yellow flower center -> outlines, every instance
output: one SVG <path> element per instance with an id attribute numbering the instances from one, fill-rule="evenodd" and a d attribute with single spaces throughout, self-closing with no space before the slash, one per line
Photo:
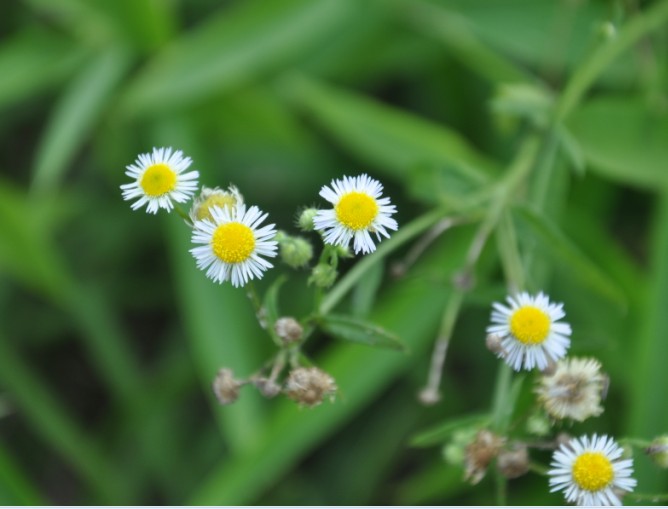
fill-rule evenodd
<path id="1" fill-rule="evenodd" d="M 215 255 L 224 262 L 231 264 L 239 263 L 248 259 L 254 251 L 255 245 L 255 238 L 252 230 L 247 226 L 238 222 L 230 222 L 217 227 L 213 234 L 211 243 Z"/>
<path id="2" fill-rule="evenodd" d="M 547 337 L 550 330 L 550 321 L 549 317 L 544 311 L 532 306 L 524 306 L 513 313 L 510 319 L 510 330 L 513 336 L 523 343 L 528 345 L 541 344 Z"/>
<path id="3" fill-rule="evenodd" d="M 146 195 L 155 197 L 163 195 L 175 189 L 177 180 L 177 174 L 167 165 L 162 163 L 158 163 L 147 168 L 142 177 L 140 184 Z"/>
<path id="4" fill-rule="evenodd" d="M 603 454 L 599 452 L 586 452 L 578 456 L 573 465 L 572 469 L 573 479 L 580 488 L 592 492 L 598 491 L 606 487 L 612 482 L 614 475 L 614 471 L 611 461 Z"/>
<path id="5" fill-rule="evenodd" d="M 358 192 L 350 192 L 343 196 L 339 201 L 335 208 L 336 216 L 341 223 L 352 230 L 359 230 L 368 228 L 376 217 L 379 211 L 379 207 L 376 201 L 367 194 Z"/>
<path id="6" fill-rule="evenodd" d="M 219 193 L 210 196 L 205 200 L 201 204 L 197 209 L 196 216 L 198 220 L 208 219 L 212 220 L 213 218 L 209 209 L 213 206 L 217 206 L 223 209 L 227 208 L 232 209 L 236 204 L 236 198 L 231 193 Z"/>

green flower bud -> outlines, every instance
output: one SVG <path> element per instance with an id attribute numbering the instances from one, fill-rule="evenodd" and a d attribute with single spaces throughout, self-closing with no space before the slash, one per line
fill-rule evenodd
<path id="1" fill-rule="evenodd" d="M 306 266 L 313 256 L 313 249 L 309 241 L 300 237 L 283 236 L 285 237 L 276 240 L 279 242 L 280 254 L 282 261 L 293 268 L 298 268 Z"/>
<path id="2" fill-rule="evenodd" d="M 526 424 L 526 430 L 529 434 L 541 437 L 546 436 L 550 433 L 550 428 L 551 428 L 549 419 L 545 415 L 541 413 L 537 413 L 532 415 L 527 419 Z"/>
<path id="3" fill-rule="evenodd" d="M 338 275 L 337 271 L 329 265 L 325 264 L 319 264 L 314 268 L 308 281 L 309 284 L 313 284 L 320 288 L 329 288 L 335 281 Z"/>
<path id="4" fill-rule="evenodd" d="M 668 468 L 668 435 L 664 435 L 654 439 L 651 444 L 647 449 L 646 452 L 658 467 L 662 468 Z"/>
<path id="5" fill-rule="evenodd" d="M 312 208 L 305 208 L 300 214 L 298 220 L 298 225 L 301 230 L 305 232 L 313 231 L 314 227 L 314 218 L 318 211 L 318 209 Z"/>

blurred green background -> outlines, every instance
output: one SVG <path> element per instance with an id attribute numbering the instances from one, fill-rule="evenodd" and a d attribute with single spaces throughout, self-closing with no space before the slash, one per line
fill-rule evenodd
<path id="1" fill-rule="evenodd" d="M 505 294 L 494 241 L 483 251 L 474 289 L 467 295 L 446 361 L 441 404 L 424 409 L 414 397 L 426 379 L 431 349 L 454 273 L 461 265 L 476 225 L 461 226 L 438 239 L 403 279 L 390 276 L 406 249 L 390 255 L 375 302 L 367 298 L 381 274 L 373 271 L 339 308 L 368 316 L 402 337 L 412 350 L 408 355 L 314 337 L 306 351 L 336 379 L 341 391 L 337 401 L 308 411 L 283 398 L 267 401 L 247 387 L 233 406 L 220 408 L 210 390 L 211 379 L 222 365 L 246 377 L 271 356 L 274 347 L 257 324 L 243 291 L 210 283 L 189 256 L 189 231 L 178 215 L 134 213 L 120 195 L 125 166 L 154 146 L 174 146 L 193 158 L 205 186 L 236 184 L 249 202 L 267 211 L 278 227 L 290 231 L 299 206 L 321 204 L 317 191 L 334 177 L 368 172 L 382 181 L 397 207 L 400 226 L 440 203 L 457 212 L 458 195 L 501 174 L 529 130 L 545 137 L 554 173 L 540 206 L 550 223 L 518 228 L 525 252 L 544 271 L 530 283 L 563 303 L 574 332 L 571 354 L 597 356 L 612 379 L 604 415 L 565 429 L 569 433 L 594 432 L 649 438 L 668 429 L 666 362 L 668 358 L 668 40 L 666 2 L 620 0 L 2 0 L 0 18 L 0 504 L 494 504 L 490 478 L 473 487 L 461 483 L 462 469 L 445 465 L 439 447 L 412 448 L 410 437 L 447 419 L 489 409 L 498 361 L 483 347 L 490 303 Z M 603 67 L 590 91 L 561 118 L 558 148 L 549 144 L 550 115 L 569 81 L 593 55 Z M 509 504 L 561 504 L 561 495 L 548 493 L 546 479 L 532 474 L 509 483 Z M 282 271 L 290 274 L 280 305 L 284 314 L 305 315 L 311 294 L 304 290 L 307 275 L 281 268 L 269 272 L 259 287 L 264 288 Z M 667 476 L 637 454 L 638 492 L 666 492 Z M 636 21 L 647 33 L 607 61 L 605 50 L 632 37 Z"/>

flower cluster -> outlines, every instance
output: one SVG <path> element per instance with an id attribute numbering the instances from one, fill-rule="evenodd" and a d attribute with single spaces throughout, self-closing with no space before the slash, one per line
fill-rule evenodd
<path id="1" fill-rule="evenodd" d="M 234 185 L 225 190 L 203 187 L 199 196 L 195 199 L 187 218 L 192 227 L 192 243 L 197 246 L 190 250 L 199 268 L 212 280 L 219 283 L 230 281 L 234 287 L 245 286 L 250 280 L 262 278 L 265 271 L 273 266 L 267 259 L 275 257 L 280 247 L 281 259 L 294 268 L 305 267 L 312 256 L 312 246 L 302 237 L 292 237 L 277 231 L 274 224 L 263 225 L 268 216 L 256 206 L 247 206 L 242 195 Z M 397 222 L 390 216 L 397 212 L 388 197 L 382 197 L 383 185 L 365 174 L 359 176 L 333 180 L 330 186 L 323 186 L 319 194 L 334 207 L 324 210 L 311 209 L 300 218 L 300 226 L 304 231 L 317 230 L 326 245 L 346 250 L 352 241 L 355 254 L 374 252 L 376 247 L 372 234 L 380 241 L 382 237 L 389 237 L 388 230 L 397 230 Z M 199 174 L 196 170 L 185 173 L 193 161 L 179 150 L 175 151 L 170 148 L 154 148 L 152 153 L 139 155 L 135 162 L 127 167 L 126 175 L 134 179 L 132 183 L 121 185 L 124 200 L 134 200 L 131 207 L 135 210 L 146 205 L 146 212 L 155 214 L 161 208 L 171 212 L 176 204 L 188 201 L 196 191 Z M 318 286 L 326 287 L 332 284 L 337 274 L 334 266 L 325 269 L 315 266 L 311 281 Z"/>
<path id="2" fill-rule="evenodd" d="M 538 403 L 547 416 L 553 420 L 567 419 L 580 422 L 603 413 L 601 402 L 607 392 L 608 378 L 601 370 L 601 362 L 591 358 L 566 358 L 572 331 L 570 325 L 562 321 L 565 316 L 563 304 L 550 302 L 549 298 L 541 292 L 534 296 L 524 292 L 507 298 L 507 305 L 494 302 L 486 343 L 487 347 L 516 371 L 537 369 L 541 371 L 535 390 Z M 620 496 L 626 491 L 632 491 L 637 482 L 631 478 L 633 460 L 624 456 L 624 451 L 611 437 L 594 435 L 561 441 L 554 453 L 548 474 L 551 491 L 563 491 L 566 501 L 582 505 L 620 505 Z M 536 413 L 526 426 L 540 436 L 549 432 L 549 423 L 542 424 L 541 416 Z M 497 465 L 502 469 L 502 461 Z"/>

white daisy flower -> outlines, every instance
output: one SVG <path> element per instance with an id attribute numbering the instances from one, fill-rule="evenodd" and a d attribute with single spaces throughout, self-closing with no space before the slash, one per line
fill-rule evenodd
<path id="1" fill-rule="evenodd" d="M 173 207 L 172 200 L 179 203 L 185 202 L 193 195 L 197 188 L 198 171 L 183 173 L 191 165 L 192 161 L 189 157 L 184 157 L 181 150 L 175 151 L 171 148 L 154 148 L 152 153 L 140 154 L 135 162 L 127 167 L 126 175 L 134 179 L 134 183 L 120 185 L 125 200 L 132 200 L 139 198 L 130 206 L 135 210 L 147 205 L 146 212 L 155 214 L 161 208 L 170 211 Z"/>
<path id="2" fill-rule="evenodd" d="M 523 369 L 530 370 L 536 367 L 541 370 L 545 369 L 551 361 L 556 361 L 564 356 L 570 345 L 571 328 L 568 324 L 557 321 L 565 316 L 562 304 L 550 303 L 548 297 L 541 292 L 535 298 L 524 291 L 515 297 L 507 296 L 510 307 L 494 302 L 491 317 L 492 325 L 487 327 L 487 333 L 497 335 L 501 341 L 499 354 L 515 371 Z"/>
<path id="3" fill-rule="evenodd" d="M 568 358 L 558 361 L 554 374 L 542 376 L 535 391 L 538 395 L 538 399 L 550 416 L 556 419 L 563 419 L 567 418 L 581 422 L 590 417 L 599 415 L 604 411 L 600 403 L 608 384 L 608 378 L 601 370 L 600 362 L 591 358 Z"/>
<path id="4" fill-rule="evenodd" d="M 551 465 L 553 468 L 547 473 L 550 477 L 549 482 L 551 492 L 563 490 L 567 501 L 586 506 L 622 505 L 615 491 L 632 491 L 638 482 L 631 478 L 633 459 L 622 459 L 623 449 L 611 437 L 594 435 L 592 439 L 585 436 L 568 441 L 554 452 Z"/>
<path id="5" fill-rule="evenodd" d="M 235 287 L 244 286 L 249 280 L 262 277 L 264 271 L 274 266 L 262 257 L 275 257 L 277 250 L 277 242 L 272 239 L 276 236 L 275 224 L 258 227 L 268 217 L 255 206 L 248 208 L 242 203 L 233 208 L 227 207 L 222 208 L 215 205 L 209 208 L 213 220 L 206 219 L 195 221 L 193 226 L 192 243 L 201 245 L 190 250 L 197 262 L 198 268 L 205 270 L 208 277 L 219 283 L 230 280 Z"/>
<path id="6" fill-rule="evenodd" d="M 396 213 L 396 207 L 390 204 L 389 198 L 381 198 L 383 187 L 379 182 L 365 174 L 355 177 L 345 177 L 341 180 L 337 179 L 333 180 L 330 186 L 323 186 L 319 194 L 325 199 L 334 205 L 334 209 L 318 211 L 314 219 L 314 228 L 323 232 L 325 243 L 347 247 L 352 239 L 354 243 L 354 250 L 356 254 L 360 252 L 367 253 L 375 251 L 375 245 L 370 233 L 375 233 L 377 240 L 381 241 L 381 235 L 390 238 L 387 229 L 397 230 L 399 224 L 389 216 Z"/>

